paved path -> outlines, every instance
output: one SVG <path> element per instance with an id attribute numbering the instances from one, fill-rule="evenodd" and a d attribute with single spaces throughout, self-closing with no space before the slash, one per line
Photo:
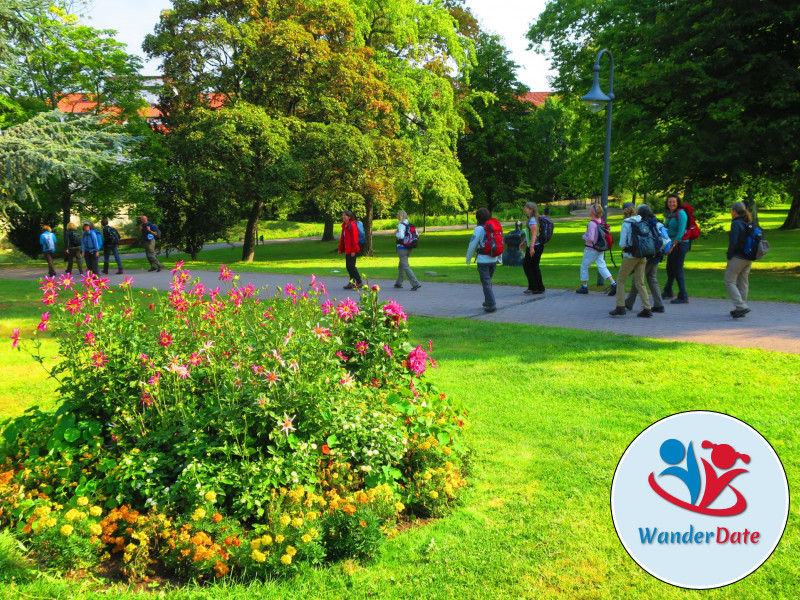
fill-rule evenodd
<path id="1" fill-rule="evenodd" d="M 381 297 L 396 299 L 409 314 L 443 318 L 459 317 L 494 322 L 518 323 L 610 332 L 663 339 L 769 350 L 800 354 L 800 304 L 753 301 L 749 303 L 752 310 L 744 319 L 733 320 L 728 313 L 734 307 L 728 300 L 692 298 L 688 305 L 667 305 L 665 314 L 655 314 L 651 319 L 637 318 L 634 311 L 623 317 L 611 317 L 607 313 L 615 307 L 614 299 L 598 292 L 582 295 L 575 294 L 573 290 L 554 289 L 537 296 L 524 295 L 522 286 L 494 286 L 498 309 L 495 313 L 485 313 L 481 306 L 483 296 L 475 271 L 475 284 L 423 282 L 422 288 L 413 293 L 408 286 L 396 290 L 390 280 L 373 280 L 369 283 L 381 285 Z M 306 285 L 310 278 L 291 275 L 242 272 L 241 277 L 242 285 L 251 282 L 258 287 L 267 286 L 271 289 L 301 280 Z M 125 273 L 134 277 L 136 287 L 167 290 L 171 279 L 169 271 L 150 273 L 143 271 L 132 271 Z M 341 289 L 346 281 L 343 268 L 340 273 L 318 275 L 334 297 L 356 296 L 356 292 Z M 42 275 L 41 270 L 27 269 L 0 269 L 0 278 L 36 279 Z M 217 273 L 192 271 L 207 285 L 219 285 Z M 123 276 L 112 275 L 112 283 L 121 281 Z M 637 300 L 636 312 L 641 308 Z"/>

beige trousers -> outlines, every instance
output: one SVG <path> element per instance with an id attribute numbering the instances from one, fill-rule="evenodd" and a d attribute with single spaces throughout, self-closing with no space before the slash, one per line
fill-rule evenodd
<path id="1" fill-rule="evenodd" d="M 625 308 L 625 283 L 632 272 L 633 274 L 633 284 L 636 288 L 641 298 L 643 307 L 646 311 L 651 309 L 649 295 L 645 286 L 645 270 L 648 259 L 642 258 L 637 258 L 623 257 L 622 261 L 616 282 L 617 287 L 616 292 L 616 308 Z"/>
<path id="2" fill-rule="evenodd" d="M 736 309 L 748 309 L 747 299 L 749 290 L 749 274 L 753 261 L 737 257 L 734 257 L 728 260 L 724 278 L 727 292 Z"/>

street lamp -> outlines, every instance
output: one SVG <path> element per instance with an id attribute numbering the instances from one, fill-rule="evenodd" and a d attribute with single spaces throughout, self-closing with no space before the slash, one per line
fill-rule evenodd
<path id="1" fill-rule="evenodd" d="M 607 219 L 608 211 L 608 197 L 610 162 L 611 132 L 612 109 L 614 97 L 613 90 L 614 69 L 613 56 L 609 50 L 603 49 L 598 53 L 593 70 L 593 84 L 591 90 L 581 99 L 591 112 L 600 112 L 607 107 L 603 184 L 601 202 L 604 214 Z M 604 54 L 608 55 L 610 62 L 609 93 L 605 94 L 601 89 L 599 83 L 600 59 Z M 602 285 L 604 281 L 598 270 L 597 284 Z"/>

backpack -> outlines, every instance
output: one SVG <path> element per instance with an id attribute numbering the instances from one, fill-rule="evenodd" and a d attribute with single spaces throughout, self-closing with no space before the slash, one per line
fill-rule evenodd
<path id="1" fill-rule="evenodd" d="M 418 243 L 418 234 L 416 229 L 414 225 L 409 222 L 405 225 L 406 227 L 406 231 L 401 243 L 405 249 L 412 249 L 417 247 Z"/>
<path id="2" fill-rule="evenodd" d="M 540 215 L 538 219 L 538 224 L 539 226 L 537 238 L 540 240 L 541 244 L 546 244 L 552 237 L 554 227 L 554 223 L 548 216 Z"/>
<path id="3" fill-rule="evenodd" d="M 699 227 L 696 222 L 693 212 L 693 208 L 689 205 L 684 203 L 683 208 L 686 212 L 688 217 L 687 222 L 686 230 L 682 239 L 683 241 L 690 240 L 695 240 L 699 238 L 700 232 Z"/>
<path id="4" fill-rule="evenodd" d="M 103 229 L 103 238 L 105 245 L 109 246 L 113 246 L 118 245 L 120 240 L 120 236 L 118 232 L 114 227 L 110 226 L 104 226 Z"/>
<path id="5" fill-rule="evenodd" d="M 669 236 L 666 226 L 660 222 L 656 220 L 653 224 L 649 224 L 652 233 L 656 240 L 656 256 L 649 262 L 661 262 L 664 256 L 668 254 L 672 246 L 672 242 Z"/>
<path id="6" fill-rule="evenodd" d="M 747 256 L 750 260 L 757 260 L 762 258 L 769 251 L 770 247 L 769 243 L 763 238 L 763 231 L 758 227 L 749 222 L 748 227 L 748 236 L 746 239 L 743 254 Z"/>
<path id="7" fill-rule="evenodd" d="M 56 239 L 55 235 L 51 232 L 46 232 L 44 237 L 45 241 L 45 251 L 55 252 L 55 245 Z"/>
<path id="8" fill-rule="evenodd" d="M 359 246 L 363 246 L 363 245 L 365 241 L 365 230 L 362 222 L 360 221 L 356 221 L 356 223 L 358 231 L 358 240 Z"/>
<path id="9" fill-rule="evenodd" d="M 478 253 L 487 255 L 493 257 L 502 256 L 504 249 L 502 228 L 498 220 L 494 218 L 491 218 L 484 223 L 483 227 L 486 235 L 483 246 L 478 248 Z"/>
<path id="10" fill-rule="evenodd" d="M 97 249 L 98 251 L 102 249 L 103 247 L 103 235 L 95 229 L 90 229 L 89 232 L 93 234 L 95 236 Z"/>
<path id="11" fill-rule="evenodd" d="M 604 221 L 596 222 L 597 226 L 597 238 L 591 246 L 592 249 L 602 252 L 610 250 L 613 243 L 613 239 L 610 232 L 610 227 Z"/>
<path id="12" fill-rule="evenodd" d="M 657 242 L 656 238 L 649 225 L 645 222 L 641 220 L 637 222 L 629 222 L 631 229 L 631 245 L 625 248 L 624 251 L 629 253 L 636 258 L 644 258 L 651 259 L 655 258 L 662 245 Z"/>

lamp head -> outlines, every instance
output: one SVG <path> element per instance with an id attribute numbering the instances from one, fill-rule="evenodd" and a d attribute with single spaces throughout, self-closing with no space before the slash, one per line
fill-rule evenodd
<path id="1" fill-rule="evenodd" d="M 601 112 L 612 99 L 610 96 L 605 94 L 601 89 L 599 83 L 599 65 L 595 65 L 593 76 L 593 84 L 591 90 L 584 96 L 581 99 L 591 112 Z"/>

